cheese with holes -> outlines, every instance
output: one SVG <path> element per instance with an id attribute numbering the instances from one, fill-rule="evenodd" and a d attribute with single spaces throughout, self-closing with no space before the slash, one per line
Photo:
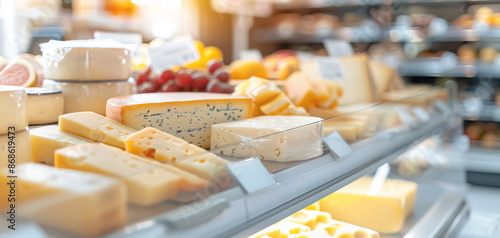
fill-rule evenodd
<path id="1" fill-rule="evenodd" d="M 148 127 L 153 127 L 173 135 L 197 146 L 205 148 L 210 148 L 210 143 L 211 125 L 224 122 L 240 120 L 251 117 L 252 111 L 252 100 L 246 97 L 234 96 L 226 94 L 188 92 L 181 92 L 179 93 L 162 93 L 140 94 L 123 97 L 112 98 L 108 100 L 106 116 L 116 121 L 135 129 L 139 130 Z"/>
<path id="2" fill-rule="evenodd" d="M 64 99 L 61 91 L 59 90 L 43 88 L 33 88 L 25 88 L 27 94 L 28 102 L 28 110 L 29 124 L 32 125 L 53 123 L 57 123 L 59 116 L 63 114 L 64 110 Z"/>
<path id="3" fill-rule="evenodd" d="M 69 146 L 90 143 L 94 143 L 92 140 L 84 138 L 74 134 L 61 131 L 58 126 L 52 125 L 37 128 L 30 130 L 31 140 L 31 148 L 32 152 L 31 159 L 32 162 L 45 164 L 50 165 L 54 165 L 54 154 L 56 150 Z"/>
<path id="4" fill-rule="evenodd" d="M 123 81 L 81 82 L 61 82 L 45 79 L 43 82 L 43 87 L 62 91 L 64 102 L 64 113 L 68 113 L 86 111 L 91 111 L 102 115 L 106 115 L 106 104 L 108 99 L 114 97 L 131 95 L 131 94 L 135 93 L 135 83 L 128 81 Z"/>
<path id="5" fill-rule="evenodd" d="M 331 219 L 331 215 L 327 212 L 308 210 L 304 209 L 298 212 L 297 212 L 286 218 L 286 220 L 307 226 L 312 230 L 315 230 L 318 226 L 320 224 L 324 223 L 324 224 L 328 223 Z"/>
<path id="6" fill-rule="evenodd" d="M 9 86 L 0 85 L 0 112 L 2 112 L 2 116 L 0 118 L 0 135 L 5 135 L 9 132 L 21 131 L 25 129 L 29 124 L 28 115 L 28 109 L 27 96 L 25 91 L 23 87 Z"/>
<path id="7" fill-rule="evenodd" d="M 22 129 L 26 129 L 25 130 L 3 135 L 0 135 L 0 169 L 6 167 L 10 164 L 15 164 L 16 166 L 21 164 L 30 162 L 31 156 L 31 145 L 30 134 L 27 127 Z"/>
<path id="8" fill-rule="evenodd" d="M 298 234 L 304 232 L 308 232 L 312 230 L 307 226 L 297 223 L 289 221 L 285 219 L 281 221 L 277 223 L 276 223 L 280 228 L 282 236 L 283 237 L 287 237 L 294 234 Z"/>
<path id="9" fill-rule="evenodd" d="M 272 225 L 268 227 L 248 237 L 249 238 L 282 238 L 281 230 L 279 226 L 277 225 Z"/>
<path id="10" fill-rule="evenodd" d="M 298 234 L 292 234 L 287 238 L 331 238 L 329 234 L 324 230 L 313 230 L 315 231 L 302 232 Z"/>
<path id="11" fill-rule="evenodd" d="M 239 121 L 217 124 L 212 126 L 211 151 L 219 154 L 240 157 L 258 157 L 263 160 L 282 162 L 311 159 L 322 154 L 322 118 L 302 116 L 263 116 Z"/>
<path id="12" fill-rule="evenodd" d="M 203 188 L 207 185 L 208 181 L 171 166 L 158 163 L 123 151 L 117 148 L 101 144 L 87 144 L 63 148 L 55 152 L 55 166 L 59 168 L 65 168 L 97 173 L 117 178 L 127 183 L 129 203 L 144 206 L 151 206 L 177 196 L 179 190 L 189 191 Z"/>
<path id="13" fill-rule="evenodd" d="M 316 202 L 310 205 L 303 209 L 308 210 L 314 210 L 318 211 L 320 210 L 320 206 L 319 202 Z"/>
<path id="14" fill-rule="evenodd" d="M 206 179 L 212 179 L 220 170 L 224 169 L 228 161 L 225 160 L 195 145 L 190 144 L 183 140 L 174 136 L 154 128 L 145 128 L 133 134 L 126 138 L 126 148 L 127 152 L 153 159 L 163 163 L 168 163 L 174 166 L 190 172 Z"/>
<path id="15" fill-rule="evenodd" d="M 115 41 L 103 40 L 95 40 L 50 41 L 40 45 L 42 51 L 44 76 L 49 79 L 60 80 L 73 81 L 88 80 L 86 81 L 107 80 L 125 80 L 132 76 L 131 61 L 131 52 L 126 46 Z"/>
<path id="16" fill-rule="evenodd" d="M 71 133 L 99 142 L 125 149 L 125 138 L 131 134 L 136 132 L 136 130 L 126 126 L 108 118 L 92 112 L 78 112 L 76 113 L 65 114 L 59 117 L 59 126 L 60 130 Z"/>
<path id="17" fill-rule="evenodd" d="M 380 238 L 380 234 L 376 231 L 372 230 L 362 227 L 339 221 L 331 219 L 326 223 L 322 223 L 318 225 L 317 230 L 323 230 L 327 232 L 332 238 Z"/>
<path id="18" fill-rule="evenodd" d="M 336 192 L 320 200 L 321 210 L 331 213 L 333 219 L 350 223 L 380 232 L 387 233 L 395 233 L 400 231 L 404 224 L 406 217 L 413 212 L 414 203 L 417 191 L 417 184 L 412 182 L 400 180 L 387 179 L 378 193 L 374 195 L 368 195 L 367 193 L 373 178 L 363 177 L 340 189 Z"/>
<path id="19" fill-rule="evenodd" d="M 84 236 L 100 236 L 120 228 L 126 224 L 127 202 L 126 187 L 122 182 L 109 177 L 96 174 L 64 169 L 59 169 L 41 164 L 27 163 L 17 167 L 18 176 L 16 180 L 15 200 L 16 214 L 20 217 L 35 221 L 35 222 Z M 0 191 L 1 205 L 7 205 L 7 198 L 10 187 L 11 178 L 7 178 L 8 174 L 7 169 L 2 169 L 0 173 Z M 4 206 L 0 210 L 5 210 Z"/>

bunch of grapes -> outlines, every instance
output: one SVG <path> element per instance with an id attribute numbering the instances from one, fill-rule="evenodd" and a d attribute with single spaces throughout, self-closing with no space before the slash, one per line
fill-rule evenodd
<path id="1" fill-rule="evenodd" d="M 178 92 L 187 91 L 202 92 L 225 93 L 231 93 L 234 91 L 234 87 L 229 85 L 230 75 L 224 67 L 222 60 L 214 59 L 207 64 L 207 71 L 182 68 L 177 71 L 167 70 L 163 71 L 160 75 L 156 75 L 149 69 L 139 75 L 137 80 L 138 92 L 141 93 L 164 92 Z"/>

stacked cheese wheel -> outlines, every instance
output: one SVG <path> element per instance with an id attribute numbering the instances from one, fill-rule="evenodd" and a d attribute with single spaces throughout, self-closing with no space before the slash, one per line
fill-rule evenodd
<path id="1" fill-rule="evenodd" d="M 134 93 L 135 89 L 133 83 L 128 80 L 132 77 L 131 62 L 131 55 L 130 51 L 126 46 L 112 41 L 104 40 L 82 40 L 78 41 L 51 41 L 41 45 L 44 62 L 43 68 L 46 79 L 43 83 L 43 87 L 61 90 L 64 98 L 64 113 L 68 113 L 82 111 L 92 111 L 102 115 L 105 114 L 106 101 L 111 97 L 129 95 Z"/>

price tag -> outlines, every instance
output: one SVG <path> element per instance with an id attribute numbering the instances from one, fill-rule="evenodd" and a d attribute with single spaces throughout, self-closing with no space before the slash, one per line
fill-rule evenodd
<path id="1" fill-rule="evenodd" d="M 414 116 L 415 114 L 420 122 L 425 122 L 429 121 L 430 117 L 426 110 L 424 109 L 420 106 L 417 106 L 412 109 L 414 114 Z"/>
<path id="2" fill-rule="evenodd" d="M 182 65 L 186 63 L 198 60 L 200 56 L 198 51 L 195 47 L 191 38 L 183 38 L 178 40 L 166 42 L 158 46 L 149 48 L 147 51 L 148 56 L 150 57 L 152 66 L 156 71 L 160 71 L 173 66 L 178 65 Z"/>
<path id="3" fill-rule="evenodd" d="M 240 184 L 244 188 L 247 193 L 252 193 L 265 188 L 275 185 L 276 183 L 273 178 L 264 166 L 260 160 L 260 159 L 255 158 L 239 162 L 233 163 L 228 164 L 228 171 Z"/>
<path id="4" fill-rule="evenodd" d="M 354 51 L 350 43 L 346 42 L 347 41 L 335 40 L 325 40 L 324 43 L 325 48 L 327 52 L 330 57 L 334 57 L 349 56 L 354 54 Z"/>
<path id="5" fill-rule="evenodd" d="M 351 153 L 352 153 L 352 149 L 337 131 L 336 131 L 323 138 L 323 141 L 332 153 L 336 155 L 339 158 L 341 158 Z"/>
<path id="6" fill-rule="evenodd" d="M 398 115 L 400 119 L 405 125 L 412 126 L 414 123 L 414 119 L 410 112 L 405 107 L 401 106 L 397 106 L 396 109 Z"/>
<path id="7" fill-rule="evenodd" d="M 95 31 L 94 34 L 94 38 L 97 39 L 114 39 L 126 44 L 130 44 L 139 45 L 143 43 L 142 35 L 137 33 L 121 33 L 111 32 Z"/>
<path id="8" fill-rule="evenodd" d="M 340 80 L 345 79 L 345 73 L 341 63 L 339 59 L 338 58 L 324 57 L 317 57 L 316 60 L 317 65 L 319 69 L 320 74 L 323 79 L 332 80 Z"/>
<path id="9" fill-rule="evenodd" d="M 245 59 L 250 60 L 261 61 L 263 58 L 263 56 L 260 50 L 254 49 L 250 49 L 248 50 L 244 50 L 240 51 L 239 56 L 240 59 Z"/>

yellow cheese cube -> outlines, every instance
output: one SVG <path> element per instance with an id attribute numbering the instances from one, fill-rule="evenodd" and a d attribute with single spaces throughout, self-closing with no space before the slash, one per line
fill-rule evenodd
<path id="1" fill-rule="evenodd" d="M 93 112 L 75 112 L 77 113 L 64 114 L 59 117 L 59 126 L 60 130 L 78 135 L 99 142 L 125 149 L 124 139 L 129 135 L 137 131 L 136 130 Z"/>
<path id="2" fill-rule="evenodd" d="M 283 112 L 284 111 L 292 104 L 289 98 L 287 98 L 285 94 L 280 94 L 280 95 L 267 103 L 260 105 L 260 108 L 263 113 L 267 115 L 277 115 Z"/>
<path id="3" fill-rule="evenodd" d="M 129 136 L 126 140 L 126 144 L 127 152 L 154 159 L 163 163 L 168 163 L 197 175 L 206 179 L 211 179 L 216 173 L 225 168 L 228 161 L 221 158 L 203 149 L 192 144 L 190 144 L 183 140 L 154 128 L 145 128 Z"/>
<path id="4" fill-rule="evenodd" d="M 11 184 L 15 183 L 15 206 L 17 214 L 21 217 L 63 230 L 85 236 L 99 236 L 119 228 L 125 225 L 127 208 L 126 185 L 115 179 L 100 175 L 71 170 L 60 169 L 40 164 L 28 163 L 16 167 L 18 175 L 17 179 L 8 178 L 9 174 L 7 169 L 0 171 L 0 208 L 5 209 L 7 201 L 7 197 L 10 193 Z"/>
<path id="5" fill-rule="evenodd" d="M 94 143 L 93 141 L 73 134 L 64 132 L 60 130 L 58 126 L 51 125 L 30 130 L 32 152 L 31 161 L 44 164 L 50 165 L 54 165 L 54 152 L 59 149 L 69 146 L 90 143 Z"/>
<path id="6" fill-rule="evenodd" d="M 321 210 L 331 213 L 333 219 L 339 220 L 385 233 L 394 233 L 400 231 L 403 226 L 406 216 L 412 213 L 417 189 L 417 184 L 412 182 L 399 180 L 386 180 L 380 191 L 374 196 L 365 194 L 372 183 L 372 178 L 365 177 L 359 179 L 324 198 L 320 200 Z"/>
<path id="7" fill-rule="evenodd" d="M 312 87 L 314 94 L 314 99 L 316 103 L 317 104 L 325 102 L 333 96 L 338 97 L 336 94 L 334 95 L 329 92 L 328 84 L 330 86 L 330 82 L 319 79 L 316 80 L 310 80 L 310 83 Z"/>
<path id="8" fill-rule="evenodd" d="M 64 148 L 56 151 L 55 156 L 55 166 L 59 168 L 66 168 L 97 173 L 114 177 L 126 182 L 128 189 L 129 201 L 134 204 L 145 206 L 155 205 L 170 198 L 175 197 L 180 190 L 191 190 L 203 188 L 208 182 L 200 178 L 194 178 L 183 171 L 177 172 L 175 168 L 171 168 L 165 169 L 165 165 L 127 153 L 117 148 L 101 144 L 86 144 Z M 188 183 L 186 187 L 182 187 L 182 183 Z M 182 175 L 191 177 L 184 177 Z"/>
<path id="9" fill-rule="evenodd" d="M 307 109 L 311 107 L 316 105 L 316 99 L 319 95 L 315 93 L 312 86 L 307 77 L 304 73 L 299 72 L 295 72 L 288 78 L 286 82 L 285 87 L 286 94 L 290 99 L 296 106 L 301 106 Z"/>

